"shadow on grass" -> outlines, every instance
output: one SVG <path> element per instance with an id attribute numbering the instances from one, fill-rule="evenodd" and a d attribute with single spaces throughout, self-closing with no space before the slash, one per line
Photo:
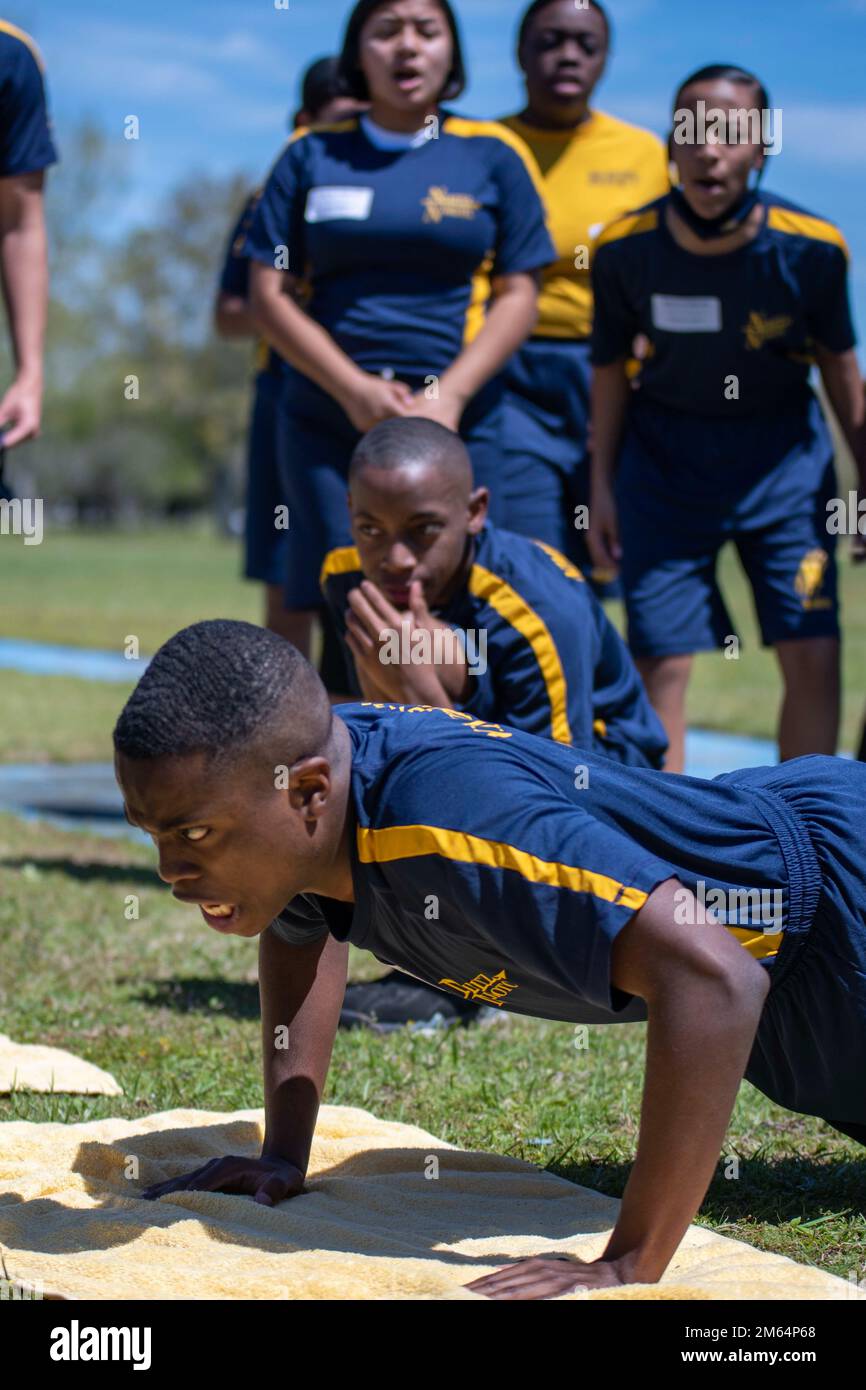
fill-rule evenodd
<path id="1" fill-rule="evenodd" d="M 170 980 L 159 980 L 148 982 L 145 991 L 134 996 L 135 1001 L 151 1007 L 168 1008 L 182 1014 L 219 1012 L 236 1019 L 257 1019 L 260 1013 L 258 985 L 254 983 L 228 981 L 218 978 L 189 977 Z M 141 979 L 136 979 L 133 983 L 142 984 Z"/>
<path id="2" fill-rule="evenodd" d="M 780 1225 L 799 1217 L 807 1220 L 830 1210 L 840 1216 L 866 1213 L 866 1150 L 861 1149 L 862 1158 L 849 1159 L 837 1153 L 820 1156 L 765 1156 L 759 1151 L 751 1157 L 739 1156 L 737 1178 L 723 1176 L 732 1159 L 723 1157 L 700 1209 L 701 1215 L 717 1222 L 767 1222 Z M 547 1170 L 558 1176 L 617 1198 L 622 1196 L 631 1168 L 631 1162 L 603 1161 L 592 1163 L 551 1163 Z"/>
<path id="3" fill-rule="evenodd" d="M 96 861 L 78 861 L 66 858 L 44 858 L 32 854 L 14 858 L 0 858 L 0 868 L 16 869 L 21 870 L 29 866 L 37 869 L 41 873 L 59 872 L 82 882 L 99 881 L 110 883 L 123 883 L 136 882 L 145 886 L 164 889 L 166 885 L 154 870 L 145 866 L 133 864 L 113 864 Z"/>

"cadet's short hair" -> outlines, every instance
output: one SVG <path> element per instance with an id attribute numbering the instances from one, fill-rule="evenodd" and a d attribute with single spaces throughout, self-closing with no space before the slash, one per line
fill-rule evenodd
<path id="1" fill-rule="evenodd" d="M 119 716 L 113 736 L 116 751 L 133 760 L 176 758 L 202 753 L 212 762 L 230 761 L 268 739 L 281 740 L 283 762 L 291 763 L 303 755 L 321 751 L 328 739 L 332 720 L 331 707 L 319 677 L 298 650 L 285 639 L 268 630 L 245 622 L 220 619 L 196 623 L 179 631 L 158 649 Z"/>
<path id="2" fill-rule="evenodd" d="M 382 421 L 363 436 L 354 450 L 349 467 L 349 485 L 368 467 L 389 471 L 415 463 L 434 464 L 452 477 L 464 481 L 470 488 L 472 483 L 472 465 L 466 446 L 458 434 L 434 421 L 420 417 L 410 418 L 395 417 Z"/>

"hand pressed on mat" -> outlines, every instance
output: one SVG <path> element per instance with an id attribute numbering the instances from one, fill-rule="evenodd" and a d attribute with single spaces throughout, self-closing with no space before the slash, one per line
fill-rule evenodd
<path id="1" fill-rule="evenodd" d="M 304 1174 L 289 1161 L 281 1159 L 255 1158 L 229 1155 L 213 1159 L 194 1171 L 150 1186 L 141 1194 L 144 1199 L 152 1200 L 176 1191 L 216 1191 L 249 1195 L 261 1204 L 272 1206 L 303 1191 Z"/>
<path id="2" fill-rule="evenodd" d="M 553 1298 L 573 1291 L 578 1288 L 602 1288 L 619 1286 L 628 1282 L 613 1262 L 601 1260 L 592 1262 L 582 1262 L 575 1257 L 551 1255 L 531 1257 L 472 1281 L 466 1287 L 491 1298 L 504 1301 L 535 1300 Z"/>

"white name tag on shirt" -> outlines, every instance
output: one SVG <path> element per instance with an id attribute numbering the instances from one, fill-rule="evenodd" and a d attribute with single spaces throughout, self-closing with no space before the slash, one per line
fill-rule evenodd
<path id="1" fill-rule="evenodd" d="M 375 190 L 368 187 L 321 186 L 311 189 L 308 193 L 305 210 L 305 221 L 309 223 L 340 219 L 357 220 L 369 219 Z"/>
<path id="2" fill-rule="evenodd" d="M 653 294 L 651 300 L 653 326 L 669 332 L 687 333 L 722 332 L 722 311 L 721 300 L 717 297 L 661 295 Z"/>

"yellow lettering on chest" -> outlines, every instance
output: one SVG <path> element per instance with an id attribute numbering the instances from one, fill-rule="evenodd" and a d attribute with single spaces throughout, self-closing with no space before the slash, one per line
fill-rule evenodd
<path id="1" fill-rule="evenodd" d="M 759 350 L 766 342 L 783 336 L 792 326 L 793 320 L 790 316 L 780 315 L 773 317 L 766 316 L 758 312 L 750 312 L 748 323 L 742 328 L 745 335 L 747 349 L 754 350 Z"/>
<path id="2" fill-rule="evenodd" d="M 470 221 L 482 205 L 469 194 L 452 193 L 442 186 L 432 186 L 425 197 L 421 200 L 425 211 L 422 221 L 439 223 L 446 217 L 454 217 Z"/>

